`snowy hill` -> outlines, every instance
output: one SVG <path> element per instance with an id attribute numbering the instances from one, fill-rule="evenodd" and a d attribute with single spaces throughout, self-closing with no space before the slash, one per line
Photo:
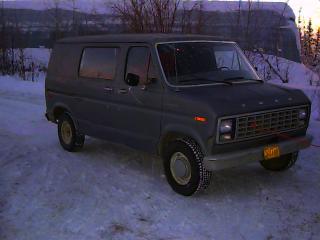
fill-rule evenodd
<path id="1" fill-rule="evenodd" d="M 5 1 L 5 5 L 3 5 L 7 8 L 23 9 L 44 10 L 50 8 L 54 8 L 54 6 L 53 1 L 39 0 L 19 0 L 15 1 Z M 102 13 L 107 13 L 108 11 L 106 5 L 106 1 L 94 0 L 87 0 L 89 1 L 82 0 L 78 0 L 76 4 L 77 10 L 83 12 L 90 12 L 94 9 Z M 59 4 L 59 8 L 67 9 L 68 10 L 72 10 L 72 5 L 70 1 L 61 1 L 61 4 Z"/>
<path id="2" fill-rule="evenodd" d="M 47 9 L 54 8 L 54 4 L 52 3 L 55 1 L 37 0 L 18 0 L 16 1 L 4 1 L 5 5 L 4 5 L 6 8 L 23 9 L 44 10 Z M 76 7 L 78 11 L 90 13 L 94 10 L 99 13 L 107 13 L 111 10 L 108 7 L 107 1 L 105 0 L 77 0 L 76 3 Z M 72 10 L 73 7 L 71 1 L 64 0 L 59 3 L 59 8 L 62 8 L 68 10 Z M 109 1 L 110 3 L 113 1 Z"/>
<path id="3" fill-rule="evenodd" d="M 201 3 L 204 11 L 234 11 L 238 10 L 239 6 L 239 1 L 193 1 L 187 0 L 182 4 L 187 8 L 192 8 L 196 3 Z M 42 10 L 53 7 L 53 1 L 39 0 L 18 0 L 14 1 L 5 1 L 5 8 L 27 9 Z M 252 10 L 259 9 L 263 9 L 268 10 L 275 11 L 281 14 L 283 13 L 287 18 L 295 18 L 294 11 L 283 2 L 253 2 L 250 6 Z M 98 12 L 106 13 L 108 6 L 108 2 L 111 3 L 116 2 L 116 0 L 76 0 L 76 6 L 79 11 L 88 12 L 92 11 L 92 9 L 98 10 Z M 70 10 L 72 9 L 71 1 L 63 0 L 60 5 L 62 9 L 63 8 Z M 248 10 L 249 6 L 245 0 L 240 3 L 240 8 L 243 10 Z"/>

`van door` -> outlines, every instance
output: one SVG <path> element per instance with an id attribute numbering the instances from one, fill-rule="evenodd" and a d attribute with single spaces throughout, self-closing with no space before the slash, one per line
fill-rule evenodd
<path id="1" fill-rule="evenodd" d="M 162 106 L 163 87 L 156 73 L 154 64 L 149 47 L 147 46 L 135 46 L 128 49 L 126 57 L 126 62 L 124 72 L 124 76 L 116 82 L 116 104 L 118 105 L 117 118 L 117 129 L 120 130 L 124 140 L 127 145 L 152 152 L 156 151 L 158 142 L 160 137 L 161 128 Z M 127 79 L 131 77 L 140 83 L 135 86 L 131 86 Z"/>
<path id="2" fill-rule="evenodd" d="M 117 47 L 84 47 L 82 57 L 80 64 L 79 71 L 78 83 L 81 89 L 77 98 L 76 117 L 79 123 L 80 129 L 87 135 L 103 138 L 113 129 L 113 112 L 112 103 L 114 92 L 114 83 L 117 73 L 116 69 L 119 62 L 119 55 L 120 49 Z"/>

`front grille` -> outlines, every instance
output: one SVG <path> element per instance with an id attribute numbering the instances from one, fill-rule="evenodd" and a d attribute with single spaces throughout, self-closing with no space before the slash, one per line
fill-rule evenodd
<path id="1" fill-rule="evenodd" d="M 275 134 L 288 131 L 299 129 L 306 126 L 306 121 L 299 120 L 299 110 L 307 107 L 298 107 L 287 109 L 278 110 L 240 116 L 236 118 L 236 125 L 235 140 L 240 140 Z"/>

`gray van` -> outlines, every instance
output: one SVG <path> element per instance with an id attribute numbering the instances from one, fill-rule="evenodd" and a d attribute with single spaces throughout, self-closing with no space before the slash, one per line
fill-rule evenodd
<path id="1" fill-rule="evenodd" d="M 233 42 L 217 41 L 214 37 L 194 35 L 148 34 L 131 35 L 115 35 L 80 37 L 61 40 L 55 46 L 51 56 L 45 89 L 47 110 L 46 115 L 48 120 L 57 124 L 59 140 L 63 148 L 68 151 L 75 151 L 83 147 L 86 135 L 124 144 L 134 148 L 160 155 L 163 159 L 166 177 L 173 190 L 182 195 L 189 196 L 202 189 L 208 187 L 213 171 L 256 161 L 268 170 L 275 171 L 285 170 L 293 166 L 297 159 L 299 150 L 309 147 L 313 137 L 306 135 L 310 114 L 310 100 L 299 90 L 294 90 L 266 83 L 260 79 L 237 44 Z"/>

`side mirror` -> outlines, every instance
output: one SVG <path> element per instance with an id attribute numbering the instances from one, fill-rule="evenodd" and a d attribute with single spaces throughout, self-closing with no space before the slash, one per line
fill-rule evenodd
<path id="1" fill-rule="evenodd" d="M 127 84 L 130 86 L 137 86 L 139 84 L 140 78 L 138 75 L 132 73 L 128 73 L 126 79 Z"/>

